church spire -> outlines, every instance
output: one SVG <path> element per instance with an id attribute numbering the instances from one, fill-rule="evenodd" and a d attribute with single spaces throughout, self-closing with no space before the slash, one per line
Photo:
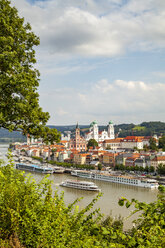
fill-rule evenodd
<path id="1" fill-rule="evenodd" d="M 79 127 L 78 123 L 77 121 L 76 128 L 77 130 Z"/>

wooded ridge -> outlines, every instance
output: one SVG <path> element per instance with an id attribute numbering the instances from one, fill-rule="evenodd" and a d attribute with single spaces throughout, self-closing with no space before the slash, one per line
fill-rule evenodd
<path id="1" fill-rule="evenodd" d="M 138 125 L 132 124 L 134 123 L 128 124 L 124 124 L 114 125 L 115 129 L 115 133 L 120 137 L 124 137 L 129 135 L 142 136 L 151 136 L 155 134 L 158 135 L 164 135 L 165 133 L 165 122 L 155 121 L 153 122 L 142 122 L 142 123 Z M 25 136 L 22 135 L 22 133 L 17 131 L 11 132 L 1 127 L 0 132 L 0 141 L 4 142 L 19 141 L 24 141 L 26 140 Z M 57 129 L 59 132 L 64 133 L 65 131 L 69 131 L 73 132 L 75 129 L 75 125 L 58 125 L 60 126 L 52 125 L 47 126 L 52 129 Z M 88 131 L 89 127 L 89 125 L 79 125 L 82 134 L 83 134 Z M 102 126 L 99 126 L 100 131 L 103 130 L 107 128 L 108 127 L 104 125 L 100 125 Z"/>

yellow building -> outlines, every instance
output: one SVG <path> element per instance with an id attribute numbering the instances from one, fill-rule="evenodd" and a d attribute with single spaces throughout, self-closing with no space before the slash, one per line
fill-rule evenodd
<path id="1" fill-rule="evenodd" d="M 102 161 L 104 165 L 116 166 L 115 165 L 115 155 L 111 153 L 106 153 L 104 154 L 103 155 L 103 160 Z"/>
<path id="2" fill-rule="evenodd" d="M 73 159 L 73 163 L 76 164 L 86 164 L 86 158 L 87 154 L 76 153 L 78 154 L 74 154 Z"/>

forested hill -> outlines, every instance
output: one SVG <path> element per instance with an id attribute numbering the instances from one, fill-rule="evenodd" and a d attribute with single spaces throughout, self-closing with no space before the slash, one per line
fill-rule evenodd
<path id="1" fill-rule="evenodd" d="M 115 125 L 115 133 L 119 135 L 119 137 L 122 137 L 130 135 L 143 136 L 150 136 L 155 134 L 160 135 L 165 135 L 165 123 L 163 122 L 159 122 L 154 121 L 156 122 L 144 122 L 138 125 L 132 124 L 123 124 Z M 20 141 L 24 141 L 27 139 L 19 132 L 9 132 L 8 130 L 1 128 L 0 131 L 0 142 L 9 142 Z M 55 128 L 59 131 L 63 133 L 66 131 L 74 131 L 75 129 L 75 125 L 60 126 L 50 125 L 48 126 L 51 128 Z M 88 131 L 89 129 L 89 125 L 79 125 L 82 134 Z M 102 130 L 107 129 L 107 126 L 99 126 L 99 129 Z"/>
<path id="2" fill-rule="evenodd" d="M 165 123 L 163 122 L 155 121 L 153 122 L 144 122 L 138 125 L 132 124 L 123 124 L 115 125 L 115 134 L 118 134 L 119 136 L 120 137 L 129 136 L 127 135 L 144 136 L 150 136 L 155 134 L 160 135 L 165 135 Z M 66 126 L 48 126 L 51 128 L 55 128 L 59 131 L 63 133 L 66 131 L 74 131 L 75 129 L 75 125 L 70 125 Z M 79 125 L 82 134 L 88 131 L 89 129 L 89 125 Z M 99 126 L 99 130 L 101 131 L 102 130 L 107 129 L 107 126 Z"/>
<path id="3" fill-rule="evenodd" d="M 115 133 L 118 133 L 119 131 L 119 137 L 122 137 L 130 135 L 141 136 L 150 136 L 155 134 L 160 135 L 165 135 L 165 124 L 164 122 L 160 122 L 157 121 L 153 122 L 144 122 L 138 125 L 132 124 L 120 124 L 115 126 Z"/>
<path id="4" fill-rule="evenodd" d="M 0 142 L 10 143 L 11 142 L 22 142 L 26 141 L 26 137 L 21 134 L 21 132 L 15 132 L 17 131 L 11 132 L 10 133 L 7 129 L 1 128 L 0 129 Z"/>

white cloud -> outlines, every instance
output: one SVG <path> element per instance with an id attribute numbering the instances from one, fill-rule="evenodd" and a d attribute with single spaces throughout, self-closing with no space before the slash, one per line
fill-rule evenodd
<path id="1" fill-rule="evenodd" d="M 83 104 L 86 104 L 88 99 L 86 95 L 81 93 L 78 93 L 78 96 L 80 100 Z"/>
<path id="2" fill-rule="evenodd" d="M 60 116 L 65 116 L 69 113 L 67 112 L 63 109 L 63 108 L 60 108 L 57 110 L 57 114 Z"/>
<path id="3" fill-rule="evenodd" d="M 59 89 L 54 92 L 50 93 L 46 100 L 47 106 L 54 106 L 50 112 L 51 116 L 55 115 L 56 119 L 50 119 L 50 123 L 56 122 L 56 123 L 60 122 L 60 124 L 74 123 L 78 120 L 81 124 L 89 123 L 93 119 L 97 119 L 99 123 L 106 124 L 111 118 L 115 123 L 122 122 L 128 122 L 126 123 L 134 122 L 138 124 L 139 120 L 146 121 L 155 120 L 160 120 L 165 121 L 164 116 L 164 112 L 165 100 L 164 96 L 165 92 L 165 85 L 161 83 L 150 84 L 140 81 L 131 81 L 117 80 L 113 82 L 109 82 L 105 79 L 103 79 L 93 85 L 93 86 L 82 89 L 84 90 L 79 90 L 72 88 Z M 59 103 L 61 110 L 63 111 L 59 111 Z M 41 96 L 42 100 L 44 98 Z"/>
<path id="4" fill-rule="evenodd" d="M 69 54 L 73 56 L 75 54 L 83 56 L 114 56 L 123 53 L 130 49 L 138 50 L 141 49 L 147 50 L 148 49 L 165 48 L 165 7 L 164 0 L 144 0 L 131 0 L 122 5 L 122 1 L 110 1 L 106 0 L 102 1 L 87 0 L 79 2 L 80 1 L 59 1 L 51 0 L 37 3 L 33 5 L 28 4 L 25 0 L 14 0 L 14 3 L 17 7 L 22 15 L 31 23 L 34 30 L 41 38 L 41 46 L 52 53 L 59 54 Z"/>
<path id="5" fill-rule="evenodd" d="M 110 84 L 109 84 L 107 79 L 103 79 L 99 81 L 95 86 L 95 90 L 100 92 L 104 94 L 104 93 L 108 93 L 113 90 L 113 86 Z"/>
<path id="6" fill-rule="evenodd" d="M 148 85 L 143 82 L 139 81 L 140 82 L 132 81 L 127 81 L 129 82 L 121 80 L 116 80 L 115 83 L 115 85 L 119 87 L 119 88 L 123 88 L 124 90 L 124 88 L 128 90 L 132 90 L 136 91 L 139 90 L 137 91 L 141 90 L 144 91 L 151 89 L 153 89 Z"/>
<path id="7" fill-rule="evenodd" d="M 38 1 L 32 5 L 25 0 L 13 0 L 13 2 L 18 9 L 20 15 L 25 17 L 26 22 L 30 22 L 35 33 L 40 36 L 41 44 L 37 51 L 37 57 L 39 61 L 38 67 L 44 79 L 40 84 L 40 101 L 45 111 L 51 112 L 50 124 L 72 124 L 78 121 L 85 124 L 90 122 L 90 120 L 96 119 L 101 123 L 107 123 L 111 118 L 116 122 L 137 122 L 145 120 L 161 120 L 165 121 L 164 117 L 165 93 L 165 85 L 161 83 L 146 83 L 154 75 L 158 77 L 164 77 L 163 65 L 159 69 L 160 63 L 154 70 L 151 64 L 155 65 L 152 56 L 148 57 L 153 61 L 148 61 L 148 71 L 144 73 L 147 67 L 143 62 L 143 57 L 141 57 L 141 66 L 136 68 L 136 62 L 134 59 L 134 71 L 130 72 L 129 65 L 125 66 L 128 61 L 123 56 L 122 63 L 116 63 L 114 57 L 118 58 L 121 62 L 120 55 L 127 53 L 129 58 L 130 51 L 149 51 L 154 50 L 154 53 L 162 51 L 165 47 L 165 0 L 130 0 L 126 1 L 120 0 L 101 0 L 103 1 L 89 0 L 80 1 L 74 0 L 56 0 Z M 98 63 L 103 63 L 111 60 L 110 67 L 106 63 L 104 72 L 104 65 Z M 80 89 L 73 87 L 76 83 L 80 85 Z M 55 90 L 54 87 L 61 84 L 61 86 Z M 120 79 L 122 78 L 128 79 L 128 81 Z M 113 80 L 107 79 L 112 76 Z M 98 82 L 92 85 L 93 81 Z M 126 67 L 126 73 L 123 72 Z M 103 57 L 102 61 L 99 57 Z M 138 77 L 139 81 L 135 81 Z"/>

